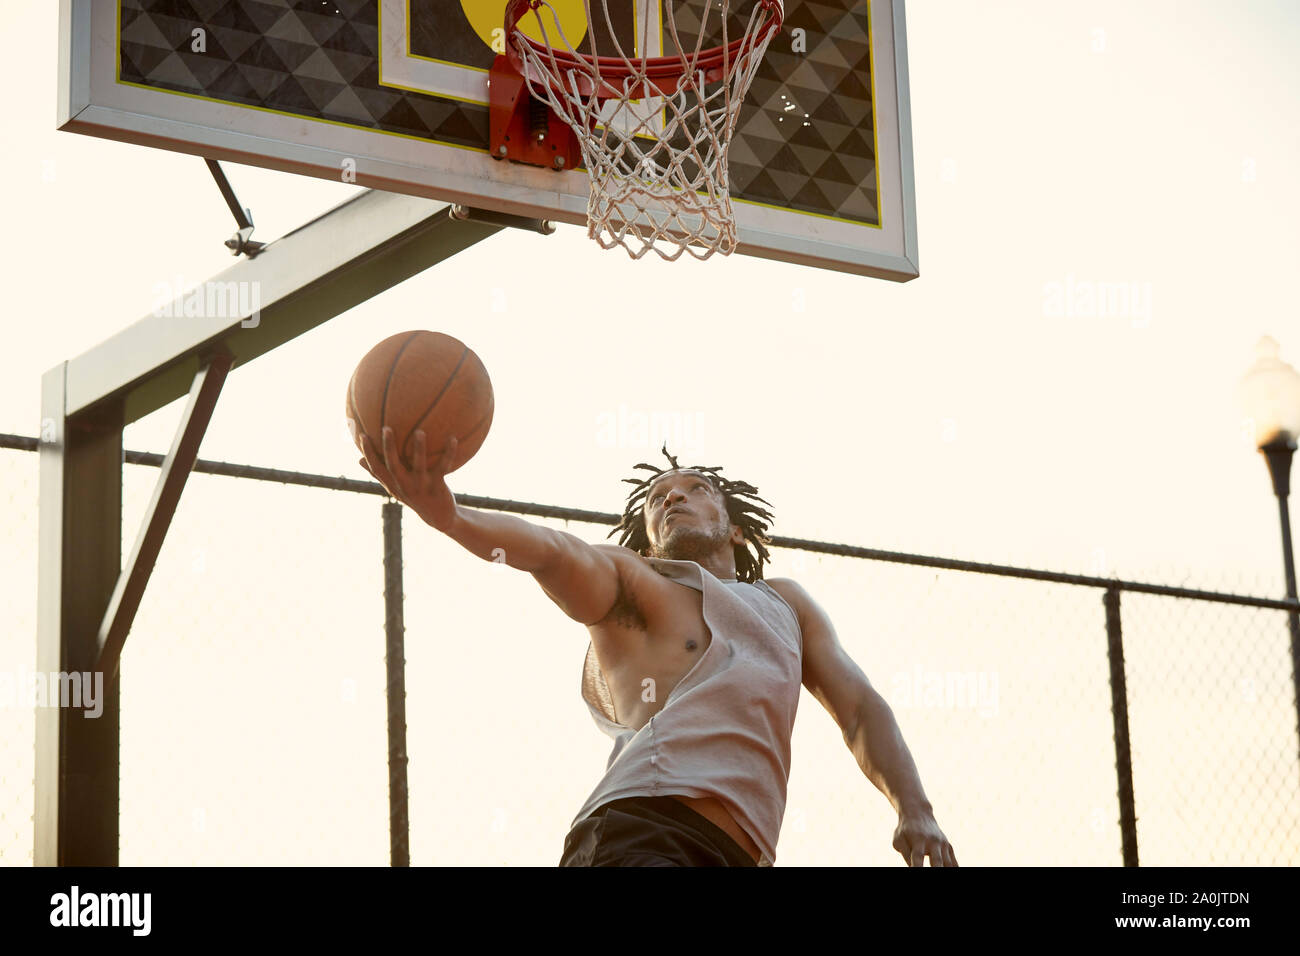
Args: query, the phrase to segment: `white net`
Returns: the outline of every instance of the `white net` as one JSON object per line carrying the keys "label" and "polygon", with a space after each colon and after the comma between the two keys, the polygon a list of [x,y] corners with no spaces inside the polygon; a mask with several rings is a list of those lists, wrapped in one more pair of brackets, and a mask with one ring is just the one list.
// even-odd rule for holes
{"label": "white net", "polygon": [[[510,56],[534,98],[546,103],[576,133],[590,178],[588,234],[604,248],[623,247],[636,260],[651,250],[671,262],[686,252],[698,259],[733,252],[738,241],[729,190],[727,154],[741,105],[764,54],[783,17],[782,0],[688,0],[580,0],[587,19],[578,18],[574,0],[558,9],[546,0],[514,0],[507,19],[515,24],[509,43]],[[627,7],[636,19],[629,38]]]}

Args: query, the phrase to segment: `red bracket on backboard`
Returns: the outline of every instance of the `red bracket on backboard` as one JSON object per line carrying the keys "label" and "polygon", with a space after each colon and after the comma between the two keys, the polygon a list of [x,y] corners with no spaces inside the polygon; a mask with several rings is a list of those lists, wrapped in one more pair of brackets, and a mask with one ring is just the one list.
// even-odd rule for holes
{"label": "red bracket on backboard", "polygon": [[503,159],[560,170],[577,168],[581,159],[580,147],[576,136],[568,125],[553,113],[549,106],[531,96],[524,79],[505,55],[498,55],[490,71],[489,88],[490,112],[490,151],[493,159]]}

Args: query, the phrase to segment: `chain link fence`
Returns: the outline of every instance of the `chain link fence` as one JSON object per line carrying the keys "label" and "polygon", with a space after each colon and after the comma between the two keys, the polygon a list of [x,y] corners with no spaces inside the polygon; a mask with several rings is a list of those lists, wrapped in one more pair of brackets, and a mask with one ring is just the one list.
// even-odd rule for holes
{"label": "chain link fence", "polygon": [[[267,473],[230,465],[220,474],[192,473],[124,651],[122,666],[120,861],[123,865],[386,865],[390,860],[382,497],[370,483],[280,473],[281,481],[233,480]],[[893,708],[940,822],[964,865],[1120,865],[1123,860],[1107,628],[1102,588],[918,563],[932,560],[867,551],[860,558],[780,546],[767,575],[794,577],[826,608],[846,649]],[[526,574],[476,559],[406,512],[401,545],[411,863],[554,866],[573,815],[599,779],[610,748],[578,696],[587,631],[564,617]],[[1124,590],[1120,597],[1138,853],[1143,865],[1295,865],[1300,862],[1300,769],[1286,611]],[[792,773],[777,862],[783,865],[903,865],[890,843],[897,817],[857,767],[830,715],[805,691],[794,733]],[[7,618],[0,669],[17,676],[35,670],[37,462],[33,443],[0,453],[0,499],[7,503],[3,553]],[[10,700],[0,712],[0,864],[32,864],[34,711]],[[596,543],[608,533],[598,513],[468,498],[467,504],[513,510]],[[123,554],[128,554],[158,472],[152,466],[128,463],[124,470]]]}
{"label": "chain link fence", "polygon": [[1174,866],[1193,862],[1215,865],[1295,865],[1300,862],[1300,783],[1297,779],[1296,711],[1285,611],[1180,600],[1142,594],[1125,594],[1123,607],[1126,666],[1141,858],[1143,865]]}

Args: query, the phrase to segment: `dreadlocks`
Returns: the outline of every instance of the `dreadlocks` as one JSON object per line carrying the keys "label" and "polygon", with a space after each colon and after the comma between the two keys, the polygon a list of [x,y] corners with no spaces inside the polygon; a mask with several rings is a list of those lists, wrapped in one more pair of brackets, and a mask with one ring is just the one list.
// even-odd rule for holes
{"label": "dreadlocks", "polygon": [[762,564],[770,560],[766,544],[770,540],[766,534],[773,513],[755,502],[771,504],[758,496],[756,487],[744,481],[726,479],[719,475],[722,466],[694,466],[684,469],[679,466],[676,457],[668,454],[665,443],[660,452],[669,460],[670,467],[662,469],[646,463],[638,463],[634,469],[652,472],[648,478],[631,477],[622,480],[637,486],[629,496],[620,522],[607,537],[621,531],[620,544],[645,556],[651,546],[646,529],[644,506],[649,489],[658,478],[673,471],[696,471],[705,475],[723,497],[729,521],[740,528],[746,541],[755,547],[753,555],[746,544],[734,545],[733,550],[738,580],[749,583],[763,578]]}

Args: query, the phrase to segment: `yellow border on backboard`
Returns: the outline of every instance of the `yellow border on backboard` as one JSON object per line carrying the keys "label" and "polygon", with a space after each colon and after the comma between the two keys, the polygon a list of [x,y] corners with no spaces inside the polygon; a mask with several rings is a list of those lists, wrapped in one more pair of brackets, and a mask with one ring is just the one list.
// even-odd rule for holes
{"label": "yellow border on backboard", "polygon": [[[872,126],[873,140],[873,153],[877,207],[878,223],[873,226],[869,224],[862,224],[870,228],[884,229],[884,204],[881,200],[878,118],[879,114],[876,85],[876,69],[877,59],[874,43],[874,21],[872,5],[873,0],[867,0],[867,28],[869,52],[869,70],[871,85]],[[900,154],[900,164],[902,159]]]}

